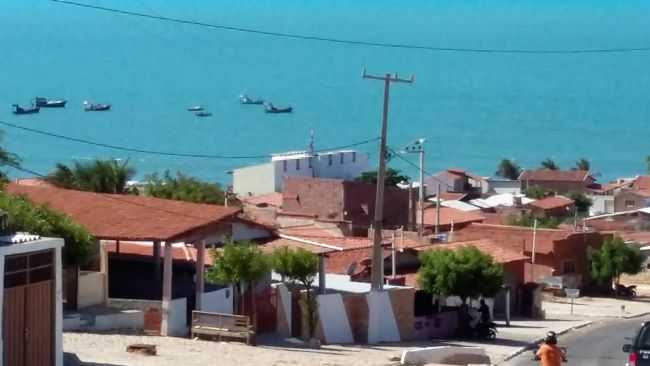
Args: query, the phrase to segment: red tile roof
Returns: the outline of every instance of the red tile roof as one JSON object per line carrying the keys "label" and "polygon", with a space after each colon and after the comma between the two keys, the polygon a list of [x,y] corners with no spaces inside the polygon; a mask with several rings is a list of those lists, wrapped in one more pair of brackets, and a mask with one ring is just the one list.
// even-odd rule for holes
{"label": "red tile roof", "polygon": [[282,204],[282,193],[274,192],[270,193],[256,196],[242,198],[242,202],[253,205],[258,206],[267,206],[280,207]]}
{"label": "red tile roof", "polygon": [[413,248],[415,250],[419,252],[425,251],[446,249],[455,250],[466,247],[474,247],[483,253],[491,256],[496,263],[504,264],[513,262],[522,261],[530,259],[529,257],[510,249],[496,245],[491,239],[482,239],[478,240],[451,243],[447,244],[431,244]]}
{"label": "red tile roof", "polygon": [[[128,255],[140,256],[153,258],[153,243],[120,242],[119,247],[119,254]],[[197,252],[193,246],[176,244],[172,246],[172,256],[173,260],[179,261],[196,262]],[[109,253],[117,253],[117,242],[109,242],[104,245]],[[212,257],[207,250],[206,252],[205,259],[205,265],[212,265]],[[164,256],[165,245],[161,245],[160,256],[162,259]]]}
{"label": "red tile roof", "polygon": [[315,254],[321,254],[344,251],[355,249],[372,247],[372,241],[365,237],[340,237],[330,236],[290,235],[280,233],[278,238],[262,245],[264,251],[272,251],[276,249],[284,247],[295,248],[303,248]]}
{"label": "red tile roof", "polygon": [[27,186],[49,187],[53,187],[55,186],[41,178],[19,178],[14,181],[15,184]]}
{"label": "red tile roof", "polygon": [[520,175],[519,180],[523,181],[527,180],[542,181],[552,181],[575,182],[582,182],[588,179],[590,176],[588,171],[574,170],[567,171],[559,170],[542,169],[538,170],[526,170]]}
{"label": "red tile roof", "polygon": [[[516,251],[520,251],[524,249],[529,252],[532,251],[533,228],[527,227],[474,223],[454,233],[454,238],[458,241],[471,241],[483,239],[490,239],[497,245],[509,248]],[[576,233],[566,230],[538,228],[535,237],[535,253],[548,254],[553,253],[555,242],[566,239]]]}
{"label": "red tile roof", "polygon": [[197,230],[219,224],[235,217],[240,210],[216,205],[200,204],[133,195],[102,194],[54,188],[25,186],[10,184],[5,189],[9,194],[24,195],[34,203],[46,205],[59,212],[64,213],[83,226],[94,236],[99,239],[108,239],[142,241],[152,241],[156,240],[167,241],[177,240]]}
{"label": "red tile roof", "polygon": [[467,193],[457,192],[441,192],[440,195],[440,199],[444,201],[447,200],[461,200],[467,197],[468,195]]}
{"label": "red tile roof", "polygon": [[[440,218],[439,225],[451,225],[452,221],[455,224],[464,224],[474,222],[481,222],[486,219],[479,214],[474,212],[468,212],[448,207],[440,207]],[[427,226],[435,225],[436,221],[436,211],[435,207],[430,207],[424,209],[424,224]]]}
{"label": "red tile roof", "polygon": [[539,208],[545,210],[560,208],[567,207],[573,205],[574,201],[571,199],[563,196],[557,195],[558,196],[553,196],[540,199],[530,203],[527,205],[532,207]]}
{"label": "red tile roof", "polygon": [[640,176],[636,178],[632,184],[632,188],[636,189],[637,190],[650,190],[650,176]]}

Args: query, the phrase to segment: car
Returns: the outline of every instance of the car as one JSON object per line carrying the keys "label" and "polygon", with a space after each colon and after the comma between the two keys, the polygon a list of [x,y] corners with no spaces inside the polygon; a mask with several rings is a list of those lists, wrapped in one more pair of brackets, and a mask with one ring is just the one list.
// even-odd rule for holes
{"label": "car", "polygon": [[631,339],[632,343],[623,345],[623,352],[628,353],[628,359],[627,366],[650,366],[650,322],[644,322],[636,334],[634,338]]}

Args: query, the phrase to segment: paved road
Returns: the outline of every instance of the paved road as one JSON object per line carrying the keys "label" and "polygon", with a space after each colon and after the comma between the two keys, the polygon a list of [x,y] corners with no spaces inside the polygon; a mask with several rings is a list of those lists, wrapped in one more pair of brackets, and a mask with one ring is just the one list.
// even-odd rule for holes
{"label": "paved road", "polygon": [[[568,350],[568,362],[564,365],[571,366],[624,366],[626,362],[626,355],[621,351],[622,345],[626,342],[624,338],[632,336],[642,321],[649,321],[650,317],[625,320],[609,320],[596,322],[594,325],[574,331],[560,338],[559,342],[560,346],[565,346]],[[539,361],[532,361],[532,351],[528,351],[520,356],[502,365],[507,366],[528,366],[539,365]]]}

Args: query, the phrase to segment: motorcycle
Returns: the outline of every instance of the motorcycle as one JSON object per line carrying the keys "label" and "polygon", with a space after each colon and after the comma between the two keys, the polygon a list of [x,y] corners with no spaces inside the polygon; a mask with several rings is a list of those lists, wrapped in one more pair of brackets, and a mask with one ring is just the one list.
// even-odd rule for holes
{"label": "motorcycle", "polygon": [[628,298],[633,298],[637,296],[636,287],[635,285],[630,286],[620,285],[622,284],[617,284],[614,291],[616,296]]}
{"label": "motorcycle", "polygon": [[474,336],[477,338],[489,340],[494,340],[498,332],[496,324],[492,322],[483,323],[485,322],[479,322],[474,329]]}

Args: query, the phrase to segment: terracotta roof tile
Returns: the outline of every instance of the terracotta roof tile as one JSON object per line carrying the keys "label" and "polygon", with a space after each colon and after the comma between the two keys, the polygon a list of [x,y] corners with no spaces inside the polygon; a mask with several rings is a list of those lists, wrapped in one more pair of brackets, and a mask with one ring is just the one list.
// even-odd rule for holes
{"label": "terracotta roof tile", "polygon": [[[479,214],[474,212],[468,212],[448,207],[440,207],[440,225],[451,225],[452,221],[455,224],[462,224],[474,222],[481,222],[486,219]],[[435,225],[436,221],[436,210],[434,206],[429,208],[425,208],[424,213],[424,224],[428,226]]]}
{"label": "terracotta roof tile", "polygon": [[636,178],[632,184],[632,188],[639,190],[650,190],[650,176],[640,176]]}
{"label": "terracotta roof tile", "polygon": [[274,192],[266,194],[249,197],[242,198],[242,202],[253,205],[258,206],[262,206],[266,205],[267,206],[280,207],[282,204],[282,200],[283,198],[282,193]]}
{"label": "terracotta roof tile", "polygon": [[415,250],[419,252],[433,250],[440,250],[444,249],[457,250],[466,247],[474,247],[483,253],[491,256],[496,263],[504,264],[514,262],[528,260],[529,257],[510,249],[496,245],[491,239],[482,239],[481,240],[477,240],[444,244],[431,244],[413,248]]}
{"label": "terracotta roof tile", "polygon": [[573,170],[567,171],[559,170],[541,169],[539,170],[526,170],[520,175],[519,180],[523,181],[527,180],[544,181],[555,181],[576,182],[580,182],[585,181],[589,176],[589,171]]}
{"label": "terracotta roof tile", "polygon": [[[454,233],[454,237],[459,241],[470,241],[484,239],[489,239],[500,246],[507,247],[513,250],[519,251],[525,248],[526,251],[532,251],[532,245],[533,229],[529,227],[512,226],[477,223],[472,224]],[[536,244],[535,249],[536,253],[549,254],[553,252],[556,241],[564,240],[574,233],[567,230],[538,228],[536,234]]]}
{"label": "terracotta roof tile", "polygon": [[5,189],[9,194],[24,195],[34,203],[46,205],[57,211],[64,213],[83,226],[96,238],[142,241],[159,240],[164,241],[176,239],[195,230],[232,218],[241,210],[216,205],[200,204],[149,197],[130,195],[103,194],[45,187],[37,187],[8,184]]}
{"label": "terracotta roof tile", "polygon": [[560,208],[573,205],[575,203],[572,199],[562,196],[552,196],[537,200],[528,204],[530,206],[538,208],[545,210]]}

